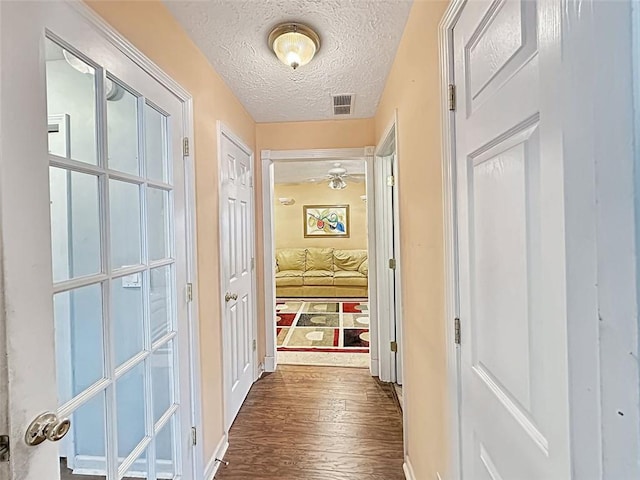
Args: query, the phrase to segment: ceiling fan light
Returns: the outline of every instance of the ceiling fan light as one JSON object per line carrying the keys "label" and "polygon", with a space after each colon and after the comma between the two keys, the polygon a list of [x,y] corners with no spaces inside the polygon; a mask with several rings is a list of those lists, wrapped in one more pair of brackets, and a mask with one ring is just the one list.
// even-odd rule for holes
{"label": "ceiling fan light", "polygon": [[336,190],[340,190],[346,188],[347,186],[346,182],[341,178],[339,177],[334,177],[330,179],[328,184],[329,188]]}
{"label": "ceiling fan light", "polygon": [[319,36],[310,28],[302,24],[288,23],[277,26],[269,35],[269,45],[279,59],[285,64],[295,69],[301,66],[309,63],[320,48],[320,43]]}

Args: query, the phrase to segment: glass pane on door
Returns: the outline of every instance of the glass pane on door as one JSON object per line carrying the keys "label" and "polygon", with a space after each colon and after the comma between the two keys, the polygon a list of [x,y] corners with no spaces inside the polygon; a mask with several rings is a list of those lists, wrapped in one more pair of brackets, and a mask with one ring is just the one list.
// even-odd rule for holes
{"label": "glass pane on door", "polygon": [[117,426],[117,447],[119,463],[121,463],[130,456],[136,447],[144,438],[146,434],[145,415],[145,372],[144,361],[129,371],[116,381],[116,404]]}
{"label": "glass pane on door", "polygon": [[60,466],[61,480],[85,480],[89,478],[93,480],[106,479],[106,416],[105,392],[100,392],[74,411],[69,417],[71,421],[71,430],[60,443]]}
{"label": "glass pane on door", "polygon": [[138,136],[138,98],[114,80],[107,78],[105,87],[107,100],[108,158],[108,166],[112,169],[135,175],[140,174]]}
{"label": "glass pane on door", "polygon": [[112,280],[111,285],[111,318],[114,329],[114,353],[116,368],[144,350],[144,311],[143,302],[142,273],[135,273],[130,275]]}
{"label": "glass pane on door", "polygon": [[175,349],[173,340],[153,351],[151,358],[151,372],[153,396],[153,420],[155,425],[169,409],[174,404],[174,353]]}
{"label": "glass pane on door", "polygon": [[[170,117],[121,81],[81,55],[47,40],[46,57],[50,166],[52,264],[60,415],[70,416],[73,430],[60,444],[61,480],[118,480],[122,478],[173,478],[182,470],[175,443],[180,434],[178,352],[176,307],[177,303],[175,249],[172,214],[175,198],[171,181]],[[102,147],[95,138],[107,138]],[[103,111],[103,121],[97,117]]]}
{"label": "glass pane on door", "polygon": [[60,402],[64,404],[87,389],[92,385],[104,378],[104,331],[102,298],[103,294],[102,285],[99,283],[60,293],[54,295],[54,315],[56,335],[58,390]]}
{"label": "glass pane on door", "polygon": [[150,105],[145,104],[145,120],[144,124],[145,128],[145,151],[147,178],[154,180],[168,183],[170,180],[169,176],[167,130],[167,118],[161,113]]}
{"label": "glass pane on door", "polygon": [[[48,40],[45,45],[47,92],[47,111],[49,119],[49,152],[54,155],[92,164],[97,164],[96,107],[97,103],[96,86],[96,72],[95,68],[71,52]],[[67,125],[60,125],[59,120],[66,117],[69,121]]]}
{"label": "glass pane on door", "polygon": [[176,473],[175,462],[175,443],[174,441],[176,437],[174,427],[176,420],[175,415],[165,424],[156,436],[155,450],[156,454],[155,459],[156,465],[155,467],[157,478],[168,479],[173,479]]}
{"label": "glass pane on door", "polygon": [[111,245],[112,269],[141,264],[141,248],[142,244],[141,233],[141,217],[140,188],[137,184],[111,179],[109,183],[109,196],[111,239]]}
{"label": "glass pane on door", "polygon": [[99,190],[99,176],[70,171],[60,168],[50,167],[50,200],[53,280],[57,282],[94,274],[101,272],[101,252]]}
{"label": "glass pane on door", "polygon": [[150,270],[150,306],[151,328],[151,341],[155,342],[160,339],[172,330],[173,308],[172,296],[173,290],[172,279],[173,281],[173,270],[171,266],[165,266],[156,268]]}
{"label": "glass pane on door", "polygon": [[147,232],[149,244],[149,260],[152,261],[165,259],[171,256],[169,239],[170,213],[170,196],[168,191],[156,188],[147,188],[148,229]]}

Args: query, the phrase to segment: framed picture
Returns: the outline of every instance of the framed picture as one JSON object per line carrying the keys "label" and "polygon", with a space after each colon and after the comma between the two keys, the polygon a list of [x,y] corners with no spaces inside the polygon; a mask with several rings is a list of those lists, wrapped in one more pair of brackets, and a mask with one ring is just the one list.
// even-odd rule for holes
{"label": "framed picture", "polygon": [[317,237],[341,237],[348,238],[350,234],[349,215],[349,205],[303,205],[304,225],[304,238]]}

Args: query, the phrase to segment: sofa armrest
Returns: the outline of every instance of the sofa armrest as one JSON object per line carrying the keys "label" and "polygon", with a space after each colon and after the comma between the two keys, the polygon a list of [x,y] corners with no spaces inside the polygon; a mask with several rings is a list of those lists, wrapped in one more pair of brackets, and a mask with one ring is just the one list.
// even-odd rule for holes
{"label": "sofa armrest", "polygon": [[358,267],[358,272],[366,276],[368,276],[368,259],[364,261],[363,261],[359,268]]}

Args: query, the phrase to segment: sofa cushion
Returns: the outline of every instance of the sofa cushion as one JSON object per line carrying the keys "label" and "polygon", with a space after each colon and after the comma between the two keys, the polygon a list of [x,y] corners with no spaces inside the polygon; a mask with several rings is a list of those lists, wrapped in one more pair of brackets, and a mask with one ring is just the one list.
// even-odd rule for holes
{"label": "sofa cushion", "polygon": [[368,284],[368,280],[366,276],[358,272],[350,271],[337,271],[334,275],[334,286],[361,286],[366,287]]}
{"label": "sofa cushion", "polygon": [[286,270],[278,272],[275,276],[276,278],[276,286],[303,286],[303,272],[300,270]]}
{"label": "sofa cushion", "polygon": [[297,270],[304,271],[306,264],[306,249],[300,248],[288,248],[284,249],[280,249],[276,251],[276,261],[279,271]]}
{"label": "sofa cushion", "polygon": [[334,252],[334,267],[336,271],[357,271],[360,266],[367,258],[367,250],[340,250],[336,249]]}
{"label": "sofa cushion", "polygon": [[368,259],[362,263],[358,269],[358,272],[366,276],[368,276]]}
{"label": "sofa cushion", "polygon": [[334,272],[330,270],[311,270],[303,273],[303,283],[306,287],[307,285],[314,286],[334,286]]}
{"label": "sofa cushion", "polygon": [[332,248],[316,248],[312,247],[307,249],[306,264],[306,271],[317,270],[327,270],[334,271],[334,255],[333,257],[334,249]]}

